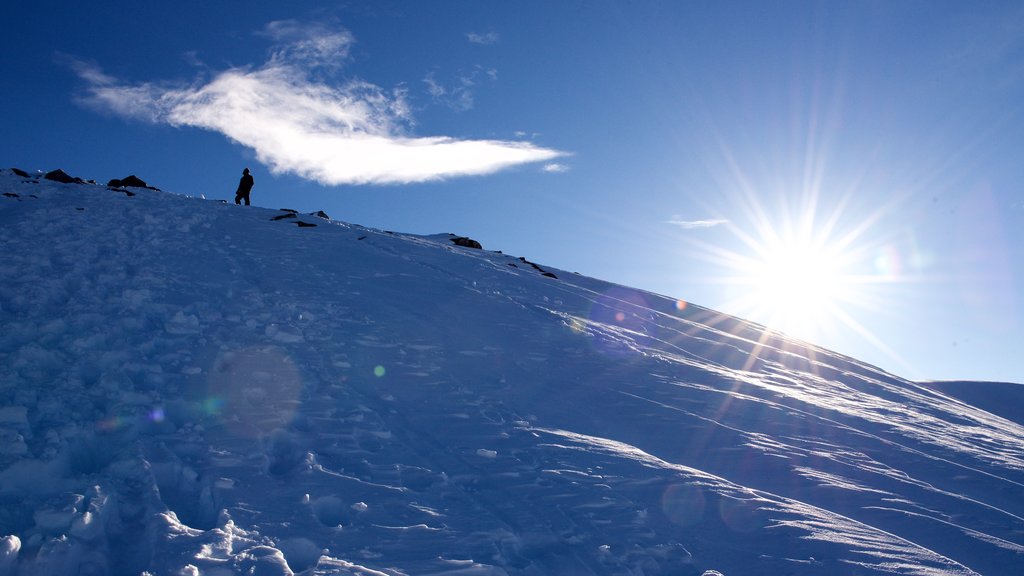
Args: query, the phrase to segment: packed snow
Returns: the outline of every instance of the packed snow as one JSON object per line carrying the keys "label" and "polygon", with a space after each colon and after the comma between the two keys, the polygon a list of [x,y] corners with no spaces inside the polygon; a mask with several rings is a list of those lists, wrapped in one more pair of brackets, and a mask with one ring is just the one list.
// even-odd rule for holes
{"label": "packed snow", "polygon": [[54,182],[4,169],[0,181],[0,575],[542,575],[1024,575],[1024,433],[1017,405],[990,412],[972,403],[970,390],[908,381],[857,361],[696,305],[532,263],[524,258],[454,244],[452,235],[421,236],[371,229],[317,215],[229,204],[145,188]]}

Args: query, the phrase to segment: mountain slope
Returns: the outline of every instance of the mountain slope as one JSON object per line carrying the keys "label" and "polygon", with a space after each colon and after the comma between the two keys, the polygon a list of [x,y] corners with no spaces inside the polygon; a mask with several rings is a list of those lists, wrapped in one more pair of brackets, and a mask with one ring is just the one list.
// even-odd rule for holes
{"label": "mountain slope", "polygon": [[60,184],[3,173],[0,203],[0,409],[0,574],[19,574],[612,574],[944,574],[1014,574],[1024,562],[1024,432],[1020,425],[852,360],[694,305],[556,270],[551,278],[520,258],[454,246],[447,238],[396,234],[275,210],[229,205],[140,188],[113,190],[89,184]]}
{"label": "mountain slope", "polygon": [[1024,414],[1019,410],[1024,403],[1024,385],[1020,384],[1003,382],[959,381],[929,381],[922,383],[927,387],[957,399],[971,405],[1022,425],[1024,425]]}

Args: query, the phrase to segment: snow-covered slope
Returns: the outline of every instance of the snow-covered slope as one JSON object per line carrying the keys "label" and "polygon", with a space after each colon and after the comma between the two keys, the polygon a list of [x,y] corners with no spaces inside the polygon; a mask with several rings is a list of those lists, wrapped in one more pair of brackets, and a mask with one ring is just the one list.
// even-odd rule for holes
{"label": "snow-covered slope", "polygon": [[969,574],[1024,574],[1024,427],[918,384],[698,306],[542,266],[545,272],[511,255],[454,246],[447,238],[388,233],[307,215],[231,205],[139,188],[127,193],[89,184],[59,184],[2,172],[0,182],[0,392],[0,574],[374,574],[726,574]]}
{"label": "snow-covered slope", "polygon": [[1024,384],[1001,382],[963,381],[929,381],[922,383],[930,388],[941,392],[971,405],[1003,417],[1024,426]]}

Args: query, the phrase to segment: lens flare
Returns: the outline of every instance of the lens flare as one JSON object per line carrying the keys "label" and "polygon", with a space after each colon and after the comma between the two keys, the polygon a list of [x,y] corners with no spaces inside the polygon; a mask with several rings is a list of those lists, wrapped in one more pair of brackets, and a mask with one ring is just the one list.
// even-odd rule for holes
{"label": "lens flare", "polygon": [[160,423],[165,420],[165,413],[163,407],[156,407],[151,410],[148,414],[148,418],[150,422]]}
{"label": "lens flare", "polygon": [[642,332],[646,322],[642,314],[649,311],[650,306],[640,291],[613,286],[595,300],[591,307],[588,320],[591,328],[590,333],[596,335],[591,344],[599,351],[608,355],[621,356],[631,354],[632,350],[617,333],[621,331]]}
{"label": "lens flare", "polygon": [[220,419],[232,433],[241,436],[260,437],[291,421],[300,404],[303,385],[299,372],[293,363],[282,351],[275,347],[256,347],[220,353],[208,375],[208,395],[202,407],[208,417]]}
{"label": "lens flare", "polygon": [[661,508],[666,517],[673,523],[680,526],[689,526],[697,523],[702,520],[707,505],[704,493],[701,487],[693,484],[673,484],[666,488],[661,500]]}
{"label": "lens flare", "polygon": [[224,400],[222,398],[210,397],[203,400],[202,407],[204,414],[208,416],[218,416],[223,408],[224,404]]}
{"label": "lens flare", "polygon": [[122,417],[114,416],[98,421],[96,424],[96,430],[103,432],[113,432],[121,428],[126,425],[126,421]]}
{"label": "lens flare", "polygon": [[723,496],[719,503],[719,513],[722,520],[732,531],[743,533],[750,533],[763,528],[765,521],[759,513],[759,507],[755,500],[742,500]]}

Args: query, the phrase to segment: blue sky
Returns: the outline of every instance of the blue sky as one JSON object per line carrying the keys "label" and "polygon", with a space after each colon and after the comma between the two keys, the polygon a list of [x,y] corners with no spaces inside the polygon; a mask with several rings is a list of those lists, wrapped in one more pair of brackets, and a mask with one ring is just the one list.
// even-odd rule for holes
{"label": "blue sky", "polygon": [[373,227],[416,233],[454,232],[535,262],[645,289],[770,324],[909,378],[1023,380],[1024,303],[1024,8],[1013,2],[349,2],[126,2],[80,3],[43,1],[10,6],[2,47],[0,162],[27,170],[56,168],[97,181],[134,174],[168,191],[230,200],[243,167],[254,172],[254,205],[325,211],[334,218]]}

